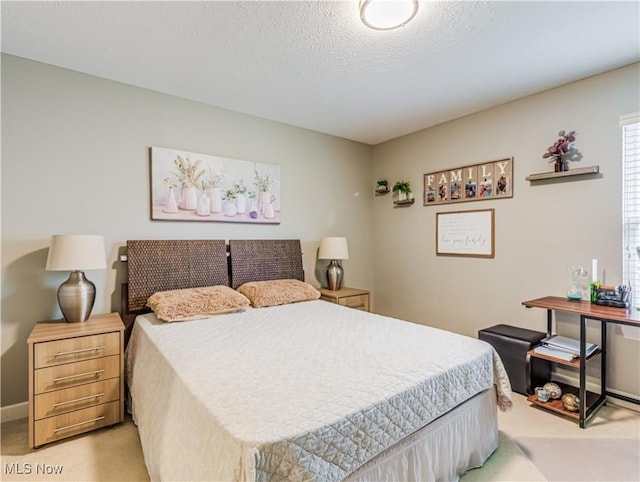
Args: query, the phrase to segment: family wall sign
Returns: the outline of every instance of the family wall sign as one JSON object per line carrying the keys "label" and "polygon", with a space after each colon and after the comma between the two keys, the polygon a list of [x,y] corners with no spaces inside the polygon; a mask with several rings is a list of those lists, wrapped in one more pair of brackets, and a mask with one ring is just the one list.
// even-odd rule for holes
{"label": "family wall sign", "polygon": [[424,184],[423,201],[424,205],[434,205],[501,198],[508,198],[513,196],[513,157],[465,166],[424,174]]}

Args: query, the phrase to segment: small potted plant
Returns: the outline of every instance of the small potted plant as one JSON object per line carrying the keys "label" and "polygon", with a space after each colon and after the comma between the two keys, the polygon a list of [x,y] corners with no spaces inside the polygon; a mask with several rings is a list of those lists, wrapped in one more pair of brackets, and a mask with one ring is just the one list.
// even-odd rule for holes
{"label": "small potted plant", "polygon": [[397,181],[394,185],[392,190],[397,196],[399,201],[406,201],[410,196],[412,192],[409,181]]}
{"label": "small potted plant", "polygon": [[387,179],[381,179],[377,181],[376,193],[385,193],[389,192],[389,188]]}

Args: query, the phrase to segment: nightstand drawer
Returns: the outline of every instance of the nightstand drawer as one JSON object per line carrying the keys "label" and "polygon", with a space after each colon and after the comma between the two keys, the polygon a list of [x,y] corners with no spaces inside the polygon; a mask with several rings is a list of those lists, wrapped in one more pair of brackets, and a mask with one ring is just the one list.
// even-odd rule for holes
{"label": "nightstand drawer", "polygon": [[120,382],[119,378],[114,378],[101,382],[87,384],[76,387],[44,393],[34,397],[34,416],[36,420],[90,407],[96,405],[119,400],[120,396]]}
{"label": "nightstand drawer", "polygon": [[112,332],[103,334],[79,337],[41,343],[36,343],[34,347],[34,366],[36,369],[40,368],[113,355],[120,354],[120,332]]}
{"label": "nightstand drawer", "polygon": [[120,421],[120,414],[119,403],[117,401],[64,414],[35,421],[35,440],[34,445],[39,446],[60,439],[85,432],[116,423]]}
{"label": "nightstand drawer", "polygon": [[369,295],[361,295],[357,296],[351,296],[338,299],[338,304],[352,308],[367,311],[369,310],[368,303],[369,299]]}
{"label": "nightstand drawer", "polygon": [[120,355],[108,356],[110,357],[100,358],[74,363],[45,368],[34,371],[34,394],[39,394],[45,392],[67,388],[100,381],[107,379],[120,377]]}
{"label": "nightstand drawer", "polygon": [[365,311],[369,312],[370,295],[369,291],[355,288],[344,287],[338,290],[330,290],[323,288],[319,289],[321,295],[320,299],[326,301],[354,309]]}

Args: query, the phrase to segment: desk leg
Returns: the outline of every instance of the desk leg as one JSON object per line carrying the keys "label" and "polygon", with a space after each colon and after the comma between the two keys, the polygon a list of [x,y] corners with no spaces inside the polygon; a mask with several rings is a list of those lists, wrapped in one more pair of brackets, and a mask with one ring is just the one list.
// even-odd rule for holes
{"label": "desk leg", "polygon": [[606,361],[607,355],[607,323],[600,319],[601,323],[601,362],[600,366],[601,374],[601,388],[600,392],[602,397],[606,397],[607,377]]}
{"label": "desk leg", "polygon": [[580,357],[579,380],[579,424],[581,428],[585,428],[586,410],[586,406],[587,402],[586,397],[586,326],[586,317],[582,315],[580,317]]}

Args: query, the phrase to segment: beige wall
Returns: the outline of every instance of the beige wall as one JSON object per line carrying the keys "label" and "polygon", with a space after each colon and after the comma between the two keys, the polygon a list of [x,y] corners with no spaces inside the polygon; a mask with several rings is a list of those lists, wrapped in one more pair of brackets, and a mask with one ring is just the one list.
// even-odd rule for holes
{"label": "beige wall", "polygon": [[[55,233],[101,234],[105,236],[109,269],[86,273],[96,284],[98,294],[94,309],[96,313],[118,310],[120,284],[125,278],[125,268],[117,260],[117,250],[129,239],[196,238],[299,238],[303,241],[304,261],[307,280],[318,286],[324,264],[316,266],[316,250],[321,236],[344,235],[349,239],[350,259],[344,262],[346,284],[373,289],[372,242],[371,147],[366,145],[169,96],[11,56],[2,55],[2,77],[2,407],[27,400],[27,337],[35,322],[59,316],[55,291],[67,274],[44,271],[49,237]],[[160,146],[281,165],[283,221],[277,227],[224,223],[150,222],[148,146]]]}
{"label": "beige wall", "polygon": [[[521,301],[548,295],[565,295],[569,286],[568,266],[578,264],[590,271],[592,258],[597,258],[607,284],[621,284],[621,135],[619,115],[639,110],[640,64],[630,66],[506,104],[376,146],[372,181],[384,176],[392,183],[400,179],[409,180],[418,199],[414,206],[394,209],[389,195],[374,199],[374,254],[376,311],[473,336],[482,328],[502,323],[545,331],[545,311],[521,307]],[[421,198],[423,173],[497,159],[514,157],[514,196],[510,199],[472,202],[455,205],[422,206]],[[437,212],[495,208],[495,259],[487,259],[435,256],[435,224]],[[578,131],[575,145],[583,155],[583,160],[571,167],[598,165],[601,173],[594,177],[576,177],[561,181],[533,184],[524,179],[529,174],[554,170],[541,156],[561,129]],[[640,392],[640,342],[623,338],[619,327],[611,326],[610,333],[608,387],[638,396]],[[577,318],[561,316],[558,331],[571,336],[579,336]],[[596,325],[587,332],[594,342],[598,342]]]}
{"label": "beige wall", "polygon": [[[27,400],[27,366],[26,337],[36,321],[60,316],[54,293],[66,274],[43,271],[50,234],[57,233],[95,233],[105,235],[110,269],[87,273],[99,289],[94,312],[118,310],[118,286],[125,278],[125,269],[117,260],[117,252],[128,238],[302,238],[307,280],[318,286],[323,267],[314,261],[318,242],[325,235],[347,235],[352,259],[344,262],[347,285],[373,289],[374,308],[377,312],[474,336],[479,329],[499,322],[543,330],[545,316],[541,310],[527,310],[519,304],[525,299],[566,292],[569,282],[567,265],[580,264],[590,269],[591,258],[598,258],[607,283],[620,283],[620,114],[639,110],[640,69],[638,64],[533,96],[373,147],[13,57],[2,55],[2,407]],[[150,222],[148,211],[148,147],[155,145],[281,165],[283,221],[278,227],[213,223]],[[390,196],[371,196],[376,178],[408,179],[420,199],[424,172],[514,156],[514,198],[425,208],[419,200],[411,207],[394,209]],[[494,259],[435,257],[435,212],[483,208],[496,209],[496,255]],[[541,156],[559,129],[577,130],[576,147],[585,155],[581,165],[600,165],[600,176],[534,185],[524,180],[525,175],[551,169]],[[611,328],[609,387],[638,396],[639,392],[640,343],[623,338],[618,327]],[[577,336],[577,324],[572,317],[560,318],[559,332]],[[588,335],[596,341],[597,330],[591,328]]]}

